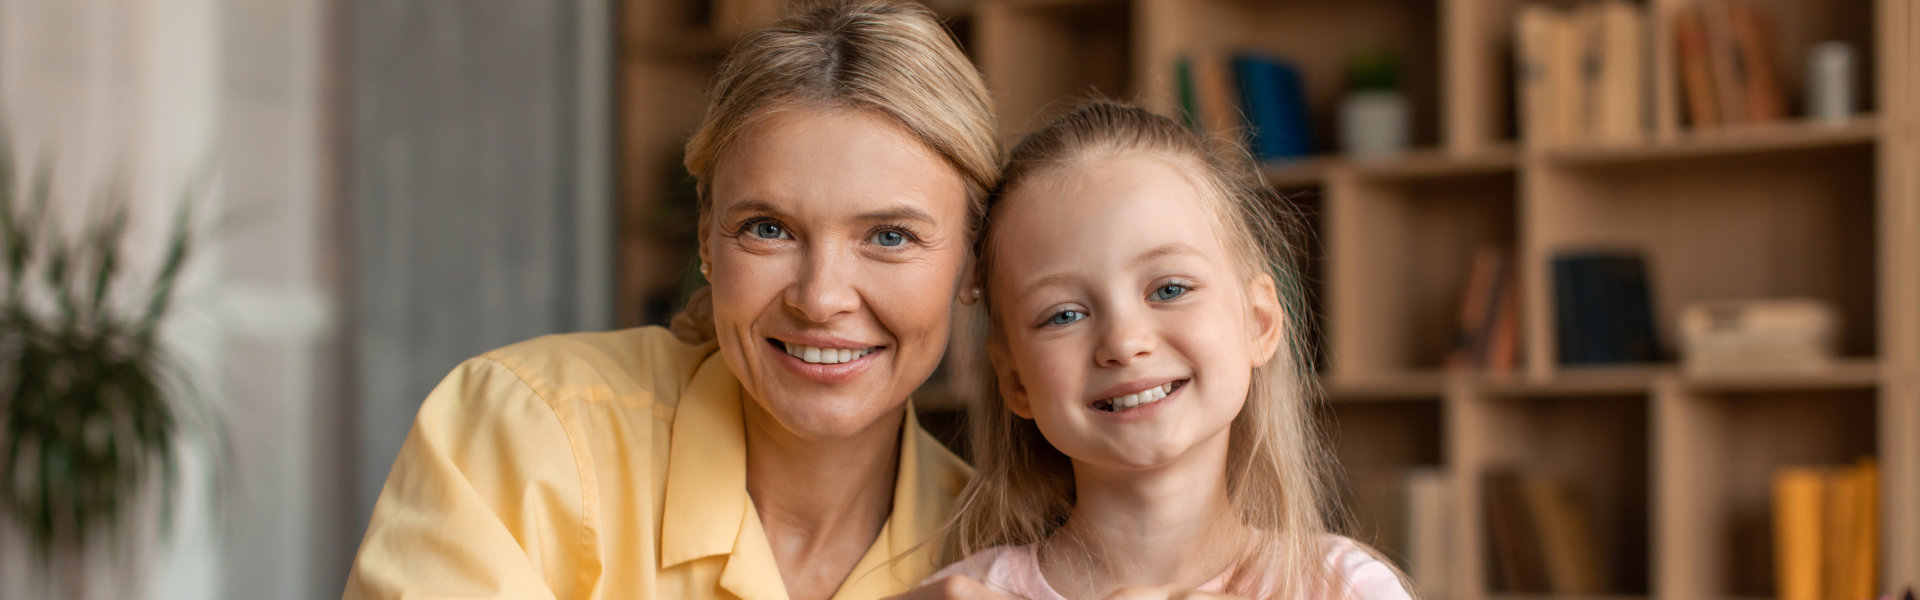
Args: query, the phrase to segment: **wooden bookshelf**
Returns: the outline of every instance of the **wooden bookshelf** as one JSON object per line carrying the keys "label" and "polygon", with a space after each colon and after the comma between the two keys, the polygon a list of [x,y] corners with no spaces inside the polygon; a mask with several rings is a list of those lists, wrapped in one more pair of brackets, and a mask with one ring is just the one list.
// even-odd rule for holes
{"label": "wooden bookshelf", "polygon": [[[1177,109],[1173,65],[1178,57],[1250,49],[1286,56],[1302,74],[1316,155],[1263,166],[1263,175],[1316,221],[1309,274],[1324,354],[1321,383],[1331,401],[1319,408],[1348,474],[1344,494],[1402,469],[1444,470],[1453,518],[1444,600],[1575,598],[1508,591],[1493,577],[1481,482],[1488,472],[1512,468],[1551,474],[1574,484],[1593,513],[1609,574],[1597,599],[1767,598],[1775,595],[1771,572],[1767,481],[1776,467],[1873,456],[1882,469],[1882,583],[1889,592],[1920,583],[1920,6],[1909,0],[1751,0],[1773,17],[1784,87],[1802,89],[1806,49],[1826,39],[1850,42],[1858,62],[1860,117],[1837,124],[1804,121],[1798,92],[1787,122],[1696,131],[1685,117],[1670,15],[1701,0],[1637,0],[1651,18],[1651,111],[1645,139],[1632,143],[1535,146],[1517,132],[1512,71],[1514,15],[1533,0],[1346,0],[1335,2],[1244,0],[943,0],[934,3],[989,81],[1009,142],[1086,94],[1136,99],[1159,111]],[[639,231],[672,187],[671,160],[698,116],[701,89],[718,53],[741,31],[776,14],[783,0],[666,0],[666,5],[713,7],[703,16],[644,0],[630,0],[623,33],[623,182],[627,231]],[[1820,298],[1842,313],[1841,360],[1817,371],[1691,376],[1674,363],[1675,317],[1691,301],[1782,296]],[[1626,247],[1647,257],[1657,331],[1667,363],[1566,368],[1557,361],[1551,260],[1560,251]],[[1490,244],[1510,248],[1520,272],[1520,363],[1511,373],[1473,373],[1446,369],[1462,289],[1476,250]],[[1416,151],[1385,160],[1352,160],[1334,153],[1336,111],[1350,57],[1373,49],[1400,56]],[[623,236],[622,307],[680,284],[672,256],[644,232]],[[934,383],[923,397],[922,411],[954,413],[969,395],[963,386]],[[1381,530],[1380,512],[1360,506],[1357,536]],[[621,314],[628,325],[643,322],[635,309]]]}

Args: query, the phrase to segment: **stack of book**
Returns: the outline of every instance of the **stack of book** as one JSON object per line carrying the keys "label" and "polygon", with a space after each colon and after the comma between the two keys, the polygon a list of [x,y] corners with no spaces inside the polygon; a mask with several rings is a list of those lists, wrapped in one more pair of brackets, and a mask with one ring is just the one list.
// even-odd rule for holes
{"label": "stack of book", "polygon": [[1683,309],[1678,326],[1683,369],[1694,374],[1765,371],[1813,371],[1832,365],[1838,355],[1839,313],[1830,303],[1812,299],[1755,299],[1697,302]]}
{"label": "stack of book", "polygon": [[1601,558],[1601,550],[1591,512],[1571,484],[1540,475],[1495,471],[1487,475],[1483,483],[1489,542],[1496,581],[1503,592],[1520,594],[1547,593],[1558,595],[1595,595],[1605,590],[1609,576],[1607,565]]}
{"label": "stack of book", "polygon": [[1516,94],[1522,140],[1529,145],[1560,146],[1588,143],[1609,144],[1631,143],[1643,140],[1650,123],[1650,72],[1646,49],[1648,24],[1644,8],[1626,0],[1602,0],[1567,8],[1557,4],[1532,3],[1521,6],[1515,22]]}
{"label": "stack of book", "polygon": [[1879,597],[1875,592],[1879,559],[1879,477],[1877,465],[1870,457],[1849,466],[1833,468],[1793,467],[1777,470],[1773,481],[1775,566],[1777,597],[1781,600],[1859,600]]}
{"label": "stack of book", "polygon": [[1310,155],[1312,134],[1306,95],[1299,70],[1286,60],[1254,52],[1240,52],[1230,55],[1197,54],[1180,58],[1176,65],[1176,82],[1184,118],[1189,126],[1204,134],[1244,133],[1245,141],[1256,157],[1265,160],[1297,159]]}
{"label": "stack of book", "polygon": [[1776,121],[1787,116],[1787,100],[1782,87],[1775,38],[1766,15],[1745,0],[1702,0],[1680,8],[1675,14],[1673,24],[1681,89],[1684,93],[1686,114],[1694,128],[1704,128]]}
{"label": "stack of book", "polygon": [[1553,260],[1553,268],[1559,363],[1566,365],[1616,364],[1657,361],[1660,355],[1645,260],[1638,255],[1630,252],[1563,253]]}

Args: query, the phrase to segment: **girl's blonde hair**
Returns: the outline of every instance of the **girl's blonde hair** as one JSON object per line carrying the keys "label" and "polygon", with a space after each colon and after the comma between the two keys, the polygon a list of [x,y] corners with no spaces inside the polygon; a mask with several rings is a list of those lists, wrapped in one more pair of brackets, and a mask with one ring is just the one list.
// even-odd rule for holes
{"label": "girl's blonde hair", "polygon": [[[867,110],[894,121],[952,164],[967,183],[967,236],[974,238],[985,210],[985,195],[998,175],[995,117],[987,89],[976,67],[966,58],[936,15],[916,3],[865,0],[829,4],[790,16],[740,39],[722,66],[709,94],[708,111],[685,147],[685,166],[697,181],[699,218],[704,227],[711,215],[711,181],[719,160],[761,120],[779,111],[800,108]],[[711,288],[701,288],[672,323],[674,334],[694,344],[713,339]]]}
{"label": "girl's blonde hair", "polygon": [[[1251,597],[1265,590],[1280,598],[1327,597],[1339,589],[1325,569],[1329,523],[1340,518],[1332,507],[1327,482],[1331,461],[1313,421],[1312,406],[1317,397],[1307,333],[1312,319],[1306,311],[1298,261],[1303,254],[1294,241],[1304,230],[1294,209],[1263,183],[1247,155],[1231,142],[1205,140],[1171,119],[1125,104],[1095,99],[1023,139],[1011,152],[1000,181],[989,196],[986,227],[975,248],[982,274],[994,270],[993,219],[1013,192],[1026,181],[1092,160],[1121,157],[1146,157],[1167,160],[1197,185],[1243,280],[1250,283],[1262,274],[1273,277],[1285,315],[1284,348],[1253,371],[1246,404],[1231,424],[1227,472],[1228,496],[1244,523],[1259,532],[1232,570],[1227,592]],[[994,383],[970,414],[975,477],[961,494],[947,533],[947,557],[953,561],[994,546],[1031,544],[1045,539],[1065,521],[1076,499],[1071,462],[1044,438],[1035,424],[1008,410]],[[1004,352],[1006,340],[990,302],[987,308],[987,345]],[[1258,293],[1260,286],[1247,286],[1247,293]]]}

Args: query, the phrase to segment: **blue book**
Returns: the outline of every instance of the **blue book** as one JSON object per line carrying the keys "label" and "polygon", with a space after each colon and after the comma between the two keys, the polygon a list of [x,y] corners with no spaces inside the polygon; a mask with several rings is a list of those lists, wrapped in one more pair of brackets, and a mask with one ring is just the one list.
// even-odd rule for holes
{"label": "blue book", "polygon": [[1303,86],[1297,68],[1281,60],[1255,53],[1241,53],[1233,56],[1231,64],[1241,95],[1241,107],[1247,119],[1248,144],[1255,156],[1263,160],[1306,157],[1310,152],[1311,135]]}

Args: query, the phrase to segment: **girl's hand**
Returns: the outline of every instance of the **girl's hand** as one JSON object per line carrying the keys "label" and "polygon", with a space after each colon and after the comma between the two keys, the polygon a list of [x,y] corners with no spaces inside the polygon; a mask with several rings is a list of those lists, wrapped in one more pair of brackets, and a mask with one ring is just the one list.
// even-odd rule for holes
{"label": "girl's hand", "polygon": [[1240,597],[1181,588],[1174,586],[1163,586],[1161,587],[1124,587],[1117,590],[1108,596],[1105,600],[1245,600]]}
{"label": "girl's hand", "polygon": [[926,583],[901,595],[892,597],[886,600],[1011,600],[1005,596],[991,590],[975,580],[959,575],[951,575]]}

